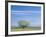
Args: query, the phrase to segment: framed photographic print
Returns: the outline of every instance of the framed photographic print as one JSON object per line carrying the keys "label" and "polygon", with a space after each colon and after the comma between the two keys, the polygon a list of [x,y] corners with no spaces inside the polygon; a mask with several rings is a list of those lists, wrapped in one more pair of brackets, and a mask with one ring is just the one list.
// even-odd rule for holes
{"label": "framed photographic print", "polygon": [[5,10],[6,11],[5,14],[5,35],[8,36],[8,35],[12,36],[25,35],[29,35],[40,34],[44,34],[45,32],[45,4],[44,3],[36,2],[29,2],[15,1],[8,1],[4,4],[6,4],[5,7],[6,7]]}

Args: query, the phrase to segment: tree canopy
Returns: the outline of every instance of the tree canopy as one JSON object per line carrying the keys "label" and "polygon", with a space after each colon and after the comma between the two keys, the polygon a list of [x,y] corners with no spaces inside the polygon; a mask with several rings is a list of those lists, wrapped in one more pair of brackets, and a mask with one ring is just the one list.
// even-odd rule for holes
{"label": "tree canopy", "polygon": [[18,22],[19,25],[23,27],[27,27],[28,24],[29,26],[29,22],[24,20],[22,20]]}

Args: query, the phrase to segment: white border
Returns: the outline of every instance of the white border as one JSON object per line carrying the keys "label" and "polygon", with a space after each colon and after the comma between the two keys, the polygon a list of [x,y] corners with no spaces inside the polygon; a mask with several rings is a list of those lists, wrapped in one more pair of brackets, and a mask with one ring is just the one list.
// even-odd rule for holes
{"label": "white border", "polygon": [[[21,34],[32,33],[42,33],[43,31],[43,5],[41,4],[32,4],[20,3],[13,3],[9,2],[8,5],[8,35],[15,34]],[[27,6],[41,6],[41,30],[37,31],[27,31],[15,32],[11,32],[11,5],[16,5]]]}

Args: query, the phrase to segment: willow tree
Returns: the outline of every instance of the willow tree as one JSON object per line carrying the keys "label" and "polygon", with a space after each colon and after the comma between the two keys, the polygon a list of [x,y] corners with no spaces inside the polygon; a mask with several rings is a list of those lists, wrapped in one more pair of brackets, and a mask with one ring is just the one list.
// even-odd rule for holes
{"label": "willow tree", "polygon": [[24,20],[22,20],[17,23],[21,26],[20,27],[24,28],[28,26],[29,24],[29,22]]}

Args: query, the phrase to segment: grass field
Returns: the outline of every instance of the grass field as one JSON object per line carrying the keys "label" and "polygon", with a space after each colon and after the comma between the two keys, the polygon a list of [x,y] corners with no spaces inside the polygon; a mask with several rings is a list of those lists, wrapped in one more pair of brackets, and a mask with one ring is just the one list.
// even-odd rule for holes
{"label": "grass field", "polygon": [[17,27],[11,27],[11,32],[20,31],[29,31],[40,30],[42,28],[38,27],[29,27],[23,28],[19,27],[15,28]]}

